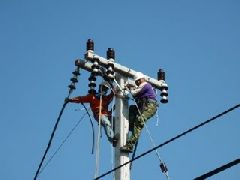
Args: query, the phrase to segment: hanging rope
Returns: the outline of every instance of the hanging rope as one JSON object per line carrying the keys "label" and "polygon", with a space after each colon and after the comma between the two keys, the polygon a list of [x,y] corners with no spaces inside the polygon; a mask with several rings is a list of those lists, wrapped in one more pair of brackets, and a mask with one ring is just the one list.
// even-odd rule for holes
{"label": "hanging rope", "polygon": [[[134,148],[133,155],[132,153],[132,158],[130,159],[134,159],[135,157],[138,145],[138,141],[137,141]],[[130,163],[130,171],[132,168],[132,163]]]}
{"label": "hanging rope", "polygon": [[[159,153],[157,149],[155,149],[155,153],[158,158],[160,162],[160,168],[162,172],[167,177],[165,178],[169,179],[168,170],[168,169],[165,163],[163,163],[165,162],[161,160]],[[156,145],[147,126],[144,120],[144,125],[147,133],[152,144],[153,148],[156,148]],[[138,111],[139,115],[142,116],[142,114],[139,108],[137,103],[135,102],[137,101],[134,101]]]}
{"label": "hanging rope", "polygon": [[[156,126],[159,126],[159,111],[157,107],[156,116],[155,114],[156,118]],[[158,93],[158,92],[155,88],[156,97]]]}
{"label": "hanging rope", "polygon": [[81,104],[84,108],[87,114],[88,114],[92,129],[92,155],[94,153],[95,141],[95,132],[93,122],[90,114],[88,110],[84,104],[84,103],[81,102]]}
{"label": "hanging rope", "polygon": [[[111,116],[111,122],[112,130],[114,128],[113,115],[114,108],[115,104],[115,95],[113,98],[112,108],[111,106],[111,113],[112,111]],[[111,160],[112,168],[114,168],[114,148],[110,142],[111,150]],[[115,177],[113,173],[113,175],[113,180]],[[113,89],[112,91],[114,92]]]}
{"label": "hanging rope", "polygon": [[101,115],[102,109],[102,85],[101,87],[100,94],[100,98],[99,111],[98,124],[99,122],[98,127],[98,136],[97,141],[96,156],[96,162],[95,175],[95,179],[98,176],[99,172],[99,166],[100,162],[99,164],[100,154],[100,142],[101,126],[101,117],[102,113]]}

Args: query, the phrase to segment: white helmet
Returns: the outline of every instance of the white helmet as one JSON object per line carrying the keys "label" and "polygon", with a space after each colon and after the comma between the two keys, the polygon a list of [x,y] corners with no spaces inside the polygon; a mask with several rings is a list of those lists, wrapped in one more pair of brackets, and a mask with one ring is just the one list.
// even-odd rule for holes
{"label": "white helmet", "polygon": [[134,81],[136,81],[143,78],[145,79],[146,78],[144,74],[140,72],[136,72],[135,76],[134,77]]}

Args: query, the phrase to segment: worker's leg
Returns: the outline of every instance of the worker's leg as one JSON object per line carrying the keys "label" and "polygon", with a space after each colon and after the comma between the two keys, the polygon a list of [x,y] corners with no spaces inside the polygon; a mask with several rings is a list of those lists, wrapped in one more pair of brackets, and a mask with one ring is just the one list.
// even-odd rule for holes
{"label": "worker's leg", "polygon": [[143,116],[139,115],[138,114],[137,118],[134,123],[134,127],[132,136],[128,139],[126,143],[126,147],[131,150],[133,149],[133,147],[138,140],[139,137],[141,133],[141,131],[144,126],[144,122],[145,120]]}
{"label": "worker's leg", "polygon": [[106,135],[107,136],[109,141],[113,141],[112,140],[114,136],[114,133],[112,129],[110,119],[109,121],[108,116],[104,115],[101,116],[101,121],[105,131]]}
{"label": "worker's leg", "polygon": [[148,102],[143,108],[141,116],[142,116],[145,122],[153,116],[154,116],[157,110],[158,104],[155,102]]}
{"label": "worker's leg", "polygon": [[139,137],[146,121],[152,117],[156,112],[157,108],[157,103],[155,102],[148,102],[145,107],[143,107],[141,114],[137,116],[137,117],[134,123],[134,127],[132,136],[128,139],[126,145],[124,146],[125,148],[126,149],[131,151],[138,140]]}

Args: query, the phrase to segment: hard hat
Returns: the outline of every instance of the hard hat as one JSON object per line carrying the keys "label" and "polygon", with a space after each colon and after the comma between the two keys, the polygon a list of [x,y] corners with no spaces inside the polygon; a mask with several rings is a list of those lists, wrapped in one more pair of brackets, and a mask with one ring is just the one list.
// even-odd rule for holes
{"label": "hard hat", "polygon": [[137,72],[134,77],[134,81],[136,81],[143,78],[145,79],[145,75],[143,73],[139,72]]}

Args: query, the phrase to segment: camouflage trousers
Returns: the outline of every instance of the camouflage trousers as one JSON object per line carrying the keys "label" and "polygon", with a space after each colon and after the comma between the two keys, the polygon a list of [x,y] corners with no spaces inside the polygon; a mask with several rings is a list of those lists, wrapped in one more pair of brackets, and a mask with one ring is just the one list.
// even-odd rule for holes
{"label": "camouflage trousers", "polygon": [[134,121],[133,131],[131,136],[127,141],[126,145],[125,145],[127,148],[132,150],[134,145],[135,145],[139,138],[142,130],[144,126],[144,125],[147,121],[149,119],[154,115],[155,115],[158,105],[157,102],[151,101],[149,102],[148,102],[143,106],[141,110],[140,109],[141,114],[137,113],[136,119]]}

